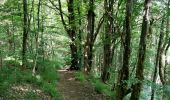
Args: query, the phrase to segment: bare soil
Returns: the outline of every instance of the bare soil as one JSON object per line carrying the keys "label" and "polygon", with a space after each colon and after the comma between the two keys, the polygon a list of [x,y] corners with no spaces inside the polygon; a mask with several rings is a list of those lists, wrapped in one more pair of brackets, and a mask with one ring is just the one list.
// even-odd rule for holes
{"label": "bare soil", "polygon": [[109,100],[106,95],[96,93],[93,86],[88,82],[83,82],[83,83],[79,81],[75,80],[74,73],[75,73],[74,71],[60,70],[59,69],[60,80],[58,84],[58,90],[59,92],[62,96],[63,100]]}

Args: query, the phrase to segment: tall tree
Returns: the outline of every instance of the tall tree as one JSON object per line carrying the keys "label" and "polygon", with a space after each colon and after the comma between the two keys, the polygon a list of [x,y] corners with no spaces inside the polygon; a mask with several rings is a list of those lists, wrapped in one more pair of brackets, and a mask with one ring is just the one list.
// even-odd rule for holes
{"label": "tall tree", "polygon": [[70,69],[72,70],[76,70],[74,69],[78,70],[79,68],[77,64],[78,64],[77,50],[76,39],[76,30],[75,19],[74,4],[74,0],[68,0],[68,9],[69,17],[68,15],[69,23],[69,27],[67,31],[69,36],[71,40],[70,46],[71,52],[71,59],[72,57]]}
{"label": "tall tree", "polygon": [[59,10],[62,23],[64,27],[64,28],[71,40],[70,46],[71,54],[71,65],[69,69],[72,70],[79,70],[80,68],[78,65],[78,46],[76,44],[76,40],[77,36],[76,31],[75,14],[74,8],[75,10],[74,2],[76,1],[72,0],[68,0],[67,3],[68,14],[69,12],[68,17],[68,26],[65,21],[64,16],[62,9],[61,1],[59,0],[58,0],[58,4],[59,6],[58,8],[52,0],[49,0],[53,6],[54,6],[56,10]]}
{"label": "tall tree", "polygon": [[168,41],[167,45],[165,49],[165,57],[167,58],[165,58],[164,73],[164,78],[166,83],[165,84],[162,99],[168,99],[166,100],[170,99],[169,95],[170,93],[169,89],[168,91],[166,87],[170,82],[169,71],[168,73],[169,70],[168,63],[169,65],[168,60],[168,52],[170,45],[170,39],[169,34],[170,30],[169,32],[170,22],[170,14],[169,16],[170,12],[170,0],[168,0],[166,17],[166,33],[167,43]]}
{"label": "tall tree", "polygon": [[100,19],[97,25],[96,30],[95,29],[95,16],[96,16],[94,11],[95,9],[95,3],[94,1],[96,0],[89,0],[88,3],[88,7],[87,22],[88,22],[87,27],[87,35],[84,48],[84,72],[85,70],[86,74],[89,74],[91,70],[92,66],[93,52],[93,50],[94,44],[98,34],[99,33],[104,20],[103,15]]}
{"label": "tall tree", "polygon": [[93,57],[92,53],[94,42],[93,43],[94,33],[95,20],[94,5],[94,0],[89,0],[88,3],[89,1],[89,6],[88,10],[87,19],[88,23],[87,28],[87,34],[85,46],[84,53],[84,64],[85,72],[89,73],[91,69],[92,63],[92,55]]}
{"label": "tall tree", "polygon": [[23,15],[24,13],[23,22],[23,37],[22,50],[22,66],[25,67],[26,63],[26,56],[27,46],[28,32],[28,15],[27,4],[27,0],[23,0]]}
{"label": "tall tree", "polygon": [[[156,60],[155,59],[156,63],[155,61],[155,66],[153,78],[152,81],[154,85],[156,83],[158,68],[159,64],[159,60],[161,55],[160,55],[163,42],[164,33],[163,29],[164,31],[164,17],[163,17],[161,25],[160,33],[158,45],[157,49]],[[152,87],[152,89],[151,100],[154,100],[154,87]]]}
{"label": "tall tree", "polygon": [[167,45],[165,49],[165,58],[166,56],[165,61],[164,75],[166,75],[164,77],[166,80],[167,76],[167,74],[166,76],[167,72],[167,67],[168,63],[167,59],[167,55],[170,45],[170,40],[169,35],[168,35],[170,31],[169,32],[170,18],[170,14],[169,16],[170,10],[170,0],[168,0],[167,9],[166,13],[167,11],[166,16],[166,35]]}
{"label": "tall tree", "polygon": [[113,10],[113,6],[114,0],[105,0],[104,3],[105,13],[104,17],[105,25],[105,30],[104,39],[105,37],[104,42],[104,60],[103,65],[104,63],[103,68],[102,77],[101,75],[102,79],[102,81],[105,82],[109,79],[109,70],[111,66],[112,62],[112,58],[111,47],[111,43],[113,42],[111,42],[113,31],[113,12],[112,14]]}
{"label": "tall tree", "polygon": [[144,63],[145,59],[146,45],[146,37],[148,33],[149,23],[150,22],[149,19],[150,21],[149,17],[151,2],[151,0],[145,0],[144,5],[144,11],[143,18],[142,27],[140,39],[138,54],[138,58],[136,71],[136,77],[137,83],[132,86],[132,90],[133,88],[130,100],[139,100],[140,93],[142,88],[142,82],[144,78],[143,71],[144,73]]}
{"label": "tall tree", "polygon": [[81,69],[83,66],[83,51],[82,38],[82,31],[83,33],[82,28],[82,10],[81,12],[82,8],[82,2],[83,1],[79,0],[76,2],[77,6],[76,4],[78,16],[78,26],[79,24],[78,29],[78,37],[77,35],[78,39],[77,42],[78,40],[78,65]]}
{"label": "tall tree", "polygon": [[[41,4],[41,0],[38,0],[38,4],[37,17],[37,30],[35,34],[35,47],[36,45],[35,49],[36,48],[34,61],[33,74],[35,74],[35,70],[37,65],[38,53],[39,43],[38,42],[39,38],[40,26],[40,18]],[[32,2],[32,7],[34,7],[34,0]],[[34,12],[33,11],[33,13],[34,13]]]}
{"label": "tall tree", "polygon": [[129,63],[131,51],[130,42],[131,44],[131,22],[132,10],[132,6],[133,0],[127,0],[126,3],[126,12],[125,19],[124,30],[123,35],[124,39],[123,37],[124,40],[122,40],[123,46],[124,47],[123,50],[123,64],[121,69],[120,70],[118,77],[117,85],[116,94],[117,94],[116,96],[117,100],[123,100],[124,96],[128,93],[128,89],[126,81],[127,82],[129,78]]}

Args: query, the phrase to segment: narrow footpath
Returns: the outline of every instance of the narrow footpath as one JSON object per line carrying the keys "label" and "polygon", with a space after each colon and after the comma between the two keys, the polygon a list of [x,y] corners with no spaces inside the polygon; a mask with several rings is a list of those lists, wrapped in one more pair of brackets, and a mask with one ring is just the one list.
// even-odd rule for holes
{"label": "narrow footpath", "polygon": [[59,92],[62,96],[64,100],[108,100],[110,99],[106,99],[108,98],[102,94],[97,94],[94,89],[93,86],[92,86],[87,82],[82,83],[76,80],[75,81],[74,74],[75,72],[74,71],[60,70],[59,69],[60,80],[58,84],[58,90]]}

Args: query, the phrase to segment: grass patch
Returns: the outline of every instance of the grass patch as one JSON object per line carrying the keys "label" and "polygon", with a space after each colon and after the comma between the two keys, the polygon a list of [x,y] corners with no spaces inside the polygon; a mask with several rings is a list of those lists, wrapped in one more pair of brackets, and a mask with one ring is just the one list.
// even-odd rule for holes
{"label": "grass patch", "polygon": [[106,84],[102,82],[101,82],[100,78],[92,77],[94,76],[90,75],[89,78],[90,81],[94,87],[95,91],[100,94],[104,94],[110,97],[112,97],[113,93],[113,91],[111,91],[112,85]]}
{"label": "grass patch", "polygon": [[[59,78],[56,70],[56,66],[54,63],[50,63],[50,61],[46,62],[40,62],[42,63],[38,65],[38,69],[37,74],[36,76],[32,76],[32,70],[28,69],[23,71],[24,70],[20,70],[20,66],[13,61],[12,62],[8,61],[7,64],[4,64],[7,66],[3,66],[0,70],[0,99],[1,97],[7,100],[11,99],[12,98],[16,99],[20,99],[21,96],[25,99],[28,100],[41,100],[42,98],[40,97],[35,93],[31,91],[27,91],[24,95],[19,95],[18,93],[11,92],[12,86],[16,85],[29,84],[32,86],[34,86],[37,88],[38,88],[53,99],[56,100],[61,100],[58,92],[57,91],[56,84],[57,86],[57,81]],[[43,66],[40,66],[41,65]]]}
{"label": "grass patch", "polygon": [[37,75],[36,80],[37,83],[43,91],[47,93],[55,100],[61,100],[61,97],[57,91],[56,84],[57,86],[57,80],[59,80],[59,76],[57,72],[58,64],[53,61],[52,62],[47,60],[46,62],[39,62],[39,66],[41,65],[41,67],[39,67],[39,73],[38,74],[40,75]]}
{"label": "grass patch", "polygon": [[24,96],[25,100],[40,100],[42,99],[38,96],[36,96],[38,95],[33,92],[27,92]]}
{"label": "grass patch", "polygon": [[95,90],[98,94],[99,93],[104,93],[106,89],[106,85],[98,80],[97,81],[96,80],[94,84]]}
{"label": "grass patch", "polygon": [[75,80],[77,80],[81,82],[82,82],[86,81],[86,77],[85,77],[84,73],[80,72],[77,72],[73,75],[75,76]]}

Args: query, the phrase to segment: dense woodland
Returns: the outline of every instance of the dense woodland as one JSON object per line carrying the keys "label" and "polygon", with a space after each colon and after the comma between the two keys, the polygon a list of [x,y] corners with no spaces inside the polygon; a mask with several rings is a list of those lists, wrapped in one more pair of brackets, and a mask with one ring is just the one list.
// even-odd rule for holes
{"label": "dense woodland", "polygon": [[[0,0],[0,99],[5,100],[19,100],[23,98],[30,100],[62,100],[62,96],[58,90],[57,85],[60,82],[61,78],[57,70],[61,69],[65,69],[69,72],[73,72],[76,80],[81,82],[81,84],[87,82],[92,85],[91,88],[94,88],[96,92],[107,96],[109,100],[170,100],[170,35],[170,0]],[[24,87],[28,87],[28,84],[31,89],[39,89],[44,92],[39,95],[35,92],[31,92],[31,91],[24,93]]]}

